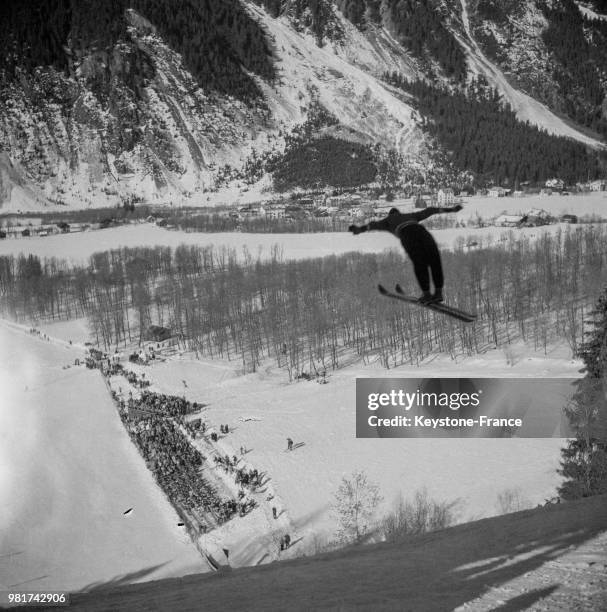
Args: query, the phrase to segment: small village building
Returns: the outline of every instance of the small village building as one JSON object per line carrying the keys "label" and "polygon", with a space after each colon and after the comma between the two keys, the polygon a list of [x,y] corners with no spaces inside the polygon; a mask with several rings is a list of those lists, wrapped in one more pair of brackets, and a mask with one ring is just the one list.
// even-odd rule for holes
{"label": "small village building", "polygon": [[274,219],[280,219],[285,217],[285,205],[276,205],[271,207],[266,208],[266,214],[267,218]]}
{"label": "small village building", "polygon": [[506,196],[507,192],[507,190],[500,186],[496,186],[489,189],[488,194],[489,197],[502,197]]}
{"label": "small village building", "polygon": [[547,225],[552,222],[552,217],[547,211],[540,209],[533,209],[527,213],[526,224],[530,226],[538,226]]}
{"label": "small village building", "polygon": [[501,227],[519,227],[526,221],[526,217],[523,215],[513,215],[503,214],[495,219],[495,225]]}
{"label": "small village building", "polygon": [[578,222],[578,218],[576,215],[570,214],[565,214],[560,219],[562,223],[577,224]]}
{"label": "small village building", "polygon": [[456,202],[456,198],[453,189],[449,188],[439,189],[436,198],[438,206],[446,206],[454,204]]}
{"label": "small village building", "polygon": [[303,198],[298,200],[297,199],[297,204],[303,208],[307,210],[312,210],[315,206],[315,200],[312,198]]}
{"label": "small village building", "polygon": [[607,180],[603,179],[599,179],[599,180],[592,181],[589,186],[591,191],[605,191],[607,188]]}
{"label": "small village building", "polygon": [[285,218],[296,219],[303,219],[308,218],[309,214],[306,210],[299,206],[295,205],[287,205],[285,208],[285,215],[284,213]]}
{"label": "small village building", "polygon": [[258,218],[265,217],[266,213],[265,209],[261,206],[255,206],[250,204],[240,208],[238,212],[239,216],[243,219],[252,218]]}
{"label": "small village building", "polygon": [[325,204],[329,206],[336,206],[340,208],[346,208],[360,203],[362,199],[360,195],[354,194],[343,194],[339,195],[326,197]]}
{"label": "small village building", "polygon": [[173,336],[173,335],[170,329],[162,326],[150,325],[146,331],[145,340],[155,342],[157,343],[169,341]]}
{"label": "small village building", "polygon": [[553,178],[546,180],[545,185],[548,188],[556,190],[561,190],[564,188],[565,184],[563,180],[558,178]]}

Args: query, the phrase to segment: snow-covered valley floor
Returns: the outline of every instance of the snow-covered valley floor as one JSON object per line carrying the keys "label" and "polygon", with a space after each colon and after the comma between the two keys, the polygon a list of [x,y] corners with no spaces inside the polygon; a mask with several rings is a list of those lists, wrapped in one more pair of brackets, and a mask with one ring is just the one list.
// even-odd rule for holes
{"label": "snow-covered valley floor", "polygon": [[[370,232],[354,237],[348,232],[271,234],[243,233],[197,233],[162,229],[149,222],[102,230],[47,236],[0,240],[0,255],[32,254],[41,257],[65,259],[84,266],[93,253],[113,249],[142,246],[149,247],[160,245],[175,248],[181,244],[204,247],[211,246],[218,251],[224,248],[232,250],[242,256],[245,249],[253,257],[269,258],[277,246],[285,259],[298,259],[342,254],[353,251],[376,253],[388,248],[401,248],[397,239],[384,232]],[[479,217],[487,221],[503,213],[524,214],[533,209],[541,209],[557,217],[566,213],[582,216],[594,215],[600,218],[607,217],[607,194],[599,192],[574,196],[540,196],[497,198],[474,196],[464,201],[464,209],[453,218],[472,224]],[[464,237],[482,244],[495,243],[512,232],[510,228],[490,226],[481,228],[465,227],[433,230],[432,232],[441,248],[452,248],[458,238]],[[561,223],[540,227],[532,227],[515,230],[515,236],[533,238],[548,232],[566,231],[576,227]],[[393,205],[402,207],[404,203],[397,200]]]}
{"label": "snow-covered valley floor", "polygon": [[[312,552],[335,535],[336,519],[330,506],[342,477],[362,468],[385,497],[378,516],[390,508],[398,494],[408,498],[424,487],[431,497],[447,501],[458,500],[458,521],[497,514],[497,495],[514,488],[531,507],[556,494],[561,439],[355,439],[355,381],[357,377],[457,376],[476,377],[579,377],[580,364],[565,346],[553,346],[546,356],[522,344],[455,361],[445,356],[434,356],[418,367],[402,367],[386,371],[377,364],[355,365],[330,373],[326,386],[307,381],[288,383],[286,373],[268,366],[253,374],[239,375],[241,363],[222,360],[196,360],[186,353],[149,366],[130,366],[139,374],[145,372],[154,390],[206,404],[202,417],[213,427],[228,423],[232,431],[218,440],[216,451],[238,456],[241,445],[248,450],[242,461],[268,476],[257,509],[202,537],[200,544],[216,558],[227,548],[231,566],[253,565]],[[37,326],[51,337],[50,342],[10,325],[0,325],[0,375],[2,379],[0,467],[0,588],[29,583],[29,587],[78,589],[104,582],[131,582],[205,571],[202,559],[178,524],[178,519],[125,432],[100,372],[65,366],[84,356],[82,343],[87,339],[86,323],[81,321]],[[253,254],[257,240],[276,243],[276,235],[224,235],[178,234],[143,225],[88,234],[2,243],[16,248],[18,244],[44,246],[44,254],[81,261],[90,253],[122,244],[173,244],[188,240],[238,248],[245,243]],[[347,234],[283,235],[286,257],[308,257],[356,249],[373,251],[385,249],[387,236],[372,233],[359,242]],[[295,545],[281,554],[276,541],[287,532]],[[451,240],[471,230],[444,230]],[[287,436],[295,440],[296,450],[285,453]],[[277,507],[279,518],[272,519],[271,506]]]}
{"label": "snow-covered valley floor", "polygon": [[[235,362],[195,360],[184,354],[150,366],[129,366],[152,381],[152,390],[204,403],[203,419],[214,429],[228,423],[231,433],[221,437],[215,449],[222,454],[239,455],[240,447],[246,448],[245,464],[266,474],[265,486],[257,496],[259,506],[245,517],[233,519],[200,539],[201,547],[223,563],[222,549],[227,549],[232,567],[258,564],[309,553],[333,538],[337,522],[332,510],[333,496],[342,478],[361,468],[380,487],[384,500],[378,514],[388,510],[399,493],[408,499],[424,487],[433,498],[458,501],[458,521],[465,521],[498,513],[497,495],[513,488],[531,506],[555,495],[561,439],[355,439],[355,380],[357,376],[455,376],[576,377],[580,364],[570,359],[563,346],[547,356],[534,356],[523,345],[515,347],[516,365],[507,366],[513,355],[497,351],[456,363],[440,356],[417,368],[402,367],[387,372],[376,365],[350,367],[330,374],[328,385],[307,381],[288,383],[285,372],[268,368],[242,377]],[[52,337],[50,342],[5,324],[1,326],[3,386],[6,400],[0,414],[3,424],[1,497],[4,501],[2,516],[3,583],[8,586],[32,581],[32,586],[79,588],[114,580],[129,582],[207,570],[185,533],[177,525],[177,518],[123,429],[100,372],[73,367],[63,369],[83,352]],[[288,532],[295,545],[280,554],[278,539]],[[285,453],[287,436],[295,441],[296,450]],[[272,519],[271,506],[278,508],[278,519]],[[116,391],[121,377],[114,377],[111,384]]]}

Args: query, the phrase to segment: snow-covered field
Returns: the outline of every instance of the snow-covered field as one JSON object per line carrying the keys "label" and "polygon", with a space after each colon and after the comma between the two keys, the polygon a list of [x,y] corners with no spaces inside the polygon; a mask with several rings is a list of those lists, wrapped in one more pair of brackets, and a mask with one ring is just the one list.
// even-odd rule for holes
{"label": "snow-covered field", "polygon": [[[412,496],[416,490],[426,487],[431,496],[446,500],[460,499],[459,520],[497,514],[497,495],[509,488],[519,488],[522,496],[534,505],[554,495],[559,479],[557,472],[561,439],[355,439],[355,381],[357,377],[477,376],[488,377],[577,377],[580,363],[569,359],[567,349],[557,350],[547,358],[534,357],[522,346],[518,346],[518,362],[510,368],[503,352],[494,352],[458,363],[442,358],[431,360],[421,368],[403,367],[387,371],[376,365],[346,369],[332,374],[328,385],[305,382],[287,384],[283,373],[268,370],[245,376],[236,376],[237,364],[183,360],[157,364],[145,370],[159,392],[185,395],[191,400],[209,404],[203,416],[211,425],[228,424],[235,430],[220,441],[222,454],[239,454],[240,445],[250,450],[245,457],[251,468],[266,472],[271,479],[267,490],[275,496],[270,504],[285,512],[276,523],[264,508],[255,510],[245,522],[233,521],[212,534],[212,541],[230,549],[230,560],[235,565],[256,563],[278,557],[276,546],[272,547],[271,531],[289,532],[294,540],[303,539],[300,549],[290,551],[293,555],[310,548],[316,536],[329,539],[334,535],[336,520],[331,508],[334,494],[342,478],[357,469],[365,470],[370,479],[378,484],[385,499],[381,511],[389,508],[397,495]],[[302,446],[290,453],[285,452],[287,436]]]}
{"label": "snow-covered field", "polygon": [[[42,237],[37,236],[26,238],[0,240],[0,255],[33,254],[42,257],[54,257],[84,264],[93,253],[122,247],[152,246],[161,245],[175,247],[181,244],[207,246],[232,249],[242,255],[244,246],[252,256],[270,257],[274,245],[279,245],[285,259],[298,259],[346,253],[355,250],[368,253],[377,252],[393,247],[401,249],[397,240],[383,232],[371,232],[354,237],[347,232],[310,234],[191,233],[179,231],[170,231],[146,223],[102,230]],[[505,212],[513,214],[522,213],[539,208],[557,216],[566,213],[607,217],[607,198],[605,193],[593,193],[576,196],[532,196],[520,198],[469,197],[464,203],[464,210],[456,216],[463,221],[474,220],[478,214],[484,219],[490,219]],[[469,236],[482,243],[490,237],[494,242],[502,235],[508,234],[509,229],[498,227],[477,228],[457,228],[433,231],[434,235],[442,248],[451,248],[459,236]],[[553,232],[568,226],[552,225],[547,227],[517,230],[517,235],[532,236],[545,232]]]}
{"label": "snow-covered field", "polygon": [[504,213],[511,214],[526,213],[534,209],[544,210],[555,216],[560,216],[564,214],[574,214],[579,216],[590,215],[597,215],[607,219],[607,192],[592,192],[565,196],[556,194],[548,195],[531,195],[520,197],[500,197],[476,196],[465,198],[463,204],[464,210],[458,214],[464,219],[478,215],[485,219],[491,219]]}
{"label": "snow-covered field", "polygon": [[[259,564],[308,552],[333,536],[337,522],[330,505],[341,478],[360,468],[380,486],[384,501],[379,512],[387,511],[398,494],[409,497],[423,487],[436,499],[457,500],[459,521],[497,514],[497,495],[513,488],[532,506],[555,494],[561,439],[355,439],[355,379],[360,376],[450,376],[577,377],[580,363],[570,359],[567,348],[557,347],[546,357],[535,356],[522,344],[508,352],[497,351],[457,362],[441,357],[431,359],[420,368],[403,367],[387,371],[375,364],[345,369],[331,374],[328,385],[305,382],[288,384],[284,372],[264,367],[258,373],[240,376],[237,362],[195,360],[186,355],[149,366],[132,366],[153,382],[152,390],[182,396],[206,404],[203,418],[213,427],[228,423],[232,433],[221,438],[217,450],[222,454],[239,455],[241,446],[247,449],[245,464],[266,473],[268,480],[257,498],[259,507],[242,519],[234,519],[201,539],[203,548],[221,562],[223,549],[229,549],[231,566]],[[14,348],[18,358],[3,358],[4,386],[10,399],[1,416],[18,441],[5,449],[2,499],[10,500],[3,510],[3,549],[10,553],[33,552],[32,538],[36,536],[38,556],[19,556],[20,564],[12,564],[7,585],[41,577],[40,586],[56,585],[60,575],[74,588],[128,574],[126,581],[199,571],[201,567],[175,517],[123,430],[99,373],[73,368],[62,370],[79,352],[59,341],[48,342],[1,327],[3,346]],[[40,506],[46,508],[47,523],[36,531],[25,531],[29,521],[37,521]],[[68,532],[96,550],[95,560],[65,537]],[[284,553],[278,553],[277,538],[288,532],[296,545]],[[285,453],[287,436],[295,440],[296,450]],[[58,557],[73,559],[57,571]],[[278,509],[279,519],[272,519],[271,506]],[[94,412],[82,413],[82,406],[94,407]],[[129,506],[135,509],[127,517],[122,514]],[[113,385],[127,386],[121,377]]]}
{"label": "snow-covered field", "polygon": [[[572,360],[567,347],[555,347],[547,356],[532,353],[528,347],[516,344],[507,353],[495,351],[456,362],[444,357],[433,357],[420,368],[403,367],[387,371],[375,364],[350,367],[331,374],[327,386],[305,381],[288,385],[286,373],[269,368],[241,377],[238,362],[193,360],[186,354],[143,369],[156,390],[207,404],[203,417],[214,427],[227,423],[233,432],[219,440],[219,452],[239,455],[241,445],[249,451],[243,460],[269,477],[264,492],[258,494],[259,507],[245,517],[232,520],[200,541],[215,558],[228,548],[232,566],[263,563],[313,550],[317,542],[332,538],[337,523],[331,509],[333,495],[342,477],[362,468],[380,487],[384,500],[381,511],[388,509],[397,495],[411,496],[424,486],[432,497],[459,501],[459,521],[497,513],[497,494],[515,488],[532,506],[555,494],[561,439],[355,439],[355,378],[373,376],[578,377],[580,364]],[[177,525],[177,518],[124,431],[99,372],[77,368],[61,368],[83,354],[81,347],[67,345],[67,339],[81,344],[88,338],[85,320],[46,325],[42,329],[54,338],[50,343],[0,325],[0,371],[3,386],[0,497],[2,501],[0,573],[2,584],[76,588],[122,577],[127,582],[204,570],[200,556]],[[268,255],[273,244],[282,243],[285,257],[299,258],[358,250],[374,252],[399,243],[383,233],[371,233],[355,238],[346,233],[309,235],[190,234],[166,231],[147,224],[89,233],[1,242],[1,253],[24,251],[83,262],[94,251],[121,246],[189,243],[241,249],[244,245],[255,255],[260,245]],[[467,208],[519,204],[526,200],[471,198]],[[487,230],[437,230],[439,242],[450,245],[457,237]],[[277,539],[288,532],[296,546],[279,554]],[[298,446],[293,453],[285,452],[287,436]],[[594,198],[586,210],[593,213],[602,200]],[[555,231],[559,225],[521,232]],[[279,519],[272,519],[271,506],[277,506]],[[563,199],[542,198],[555,206]]]}
{"label": "snow-covered field", "polygon": [[59,343],[45,341],[0,323],[0,383],[2,390],[0,405],[0,590],[33,589],[78,589],[104,582],[122,583],[207,571],[207,566],[183,529],[177,526],[178,518],[125,432],[104,382],[97,371],[73,366],[75,358],[82,356],[82,351]]}

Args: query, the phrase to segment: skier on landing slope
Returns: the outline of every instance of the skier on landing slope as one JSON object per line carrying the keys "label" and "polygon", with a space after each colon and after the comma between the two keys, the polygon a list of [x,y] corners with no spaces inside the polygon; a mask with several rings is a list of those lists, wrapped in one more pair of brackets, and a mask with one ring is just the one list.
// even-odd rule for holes
{"label": "skier on landing slope", "polygon": [[[460,204],[450,208],[430,207],[411,213],[402,213],[396,208],[391,209],[387,217],[379,221],[374,221],[362,226],[352,225],[347,229],[355,235],[372,230],[382,230],[390,232],[400,239],[402,245],[412,262],[418,283],[423,293],[419,300],[423,304],[439,303],[443,301],[443,290],[444,280],[442,266],[438,246],[429,232],[419,223],[434,214],[458,212],[463,209]],[[430,291],[430,268],[435,289],[434,295]]]}

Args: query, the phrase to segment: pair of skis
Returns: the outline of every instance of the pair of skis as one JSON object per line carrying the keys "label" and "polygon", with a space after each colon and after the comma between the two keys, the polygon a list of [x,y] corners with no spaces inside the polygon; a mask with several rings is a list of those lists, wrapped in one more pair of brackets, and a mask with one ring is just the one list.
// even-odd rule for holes
{"label": "pair of skis", "polygon": [[476,321],[477,315],[466,312],[441,302],[437,303],[426,303],[420,302],[418,298],[405,295],[401,287],[397,284],[394,292],[390,291],[379,283],[378,290],[382,295],[408,303],[417,305],[438,312],[467,323]]}

